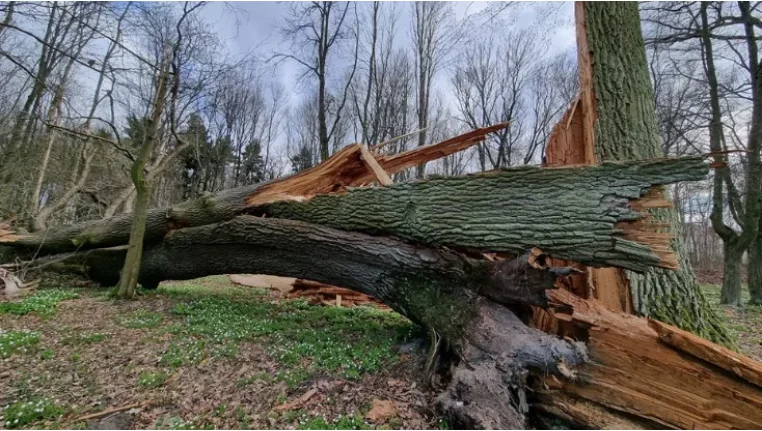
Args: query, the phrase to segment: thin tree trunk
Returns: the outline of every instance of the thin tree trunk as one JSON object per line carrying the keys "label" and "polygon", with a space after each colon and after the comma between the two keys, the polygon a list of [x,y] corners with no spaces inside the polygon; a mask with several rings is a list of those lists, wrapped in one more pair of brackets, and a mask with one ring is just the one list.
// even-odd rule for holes
{"label": "thin tree trunk", "polygon": [[149,124],[146,129],[145,137],[139,153],[131,168],[131,175],[136,191],[136,202],[132,220],[129,243],[119,284],[116,295],[121,299],[131,299],[134,294],[140,271],[148,210],[150,203],[152,186],[144,170],[147,163],[156,145],[160,124],[166,101],[167,89],[168,61],[165,57],[164,62],[158,73],[156,84],[156,92]]}
{"label": "thin tree trunk", "polygon": [[750,293],[750,299],[749,304],[754,305],[762,305],[762,240],[758,237],[752,244],[749,250],[748,255],[749,259],[748,264],[748,285]]}
{"label": "thin tree trunk", "polygon": [[724,243],[724,265],[723,281],[721,293],[721,303],[734,306],[742,306],[742,279],[741,262],[743,254],[745,250],[740,248],[732,241]]}

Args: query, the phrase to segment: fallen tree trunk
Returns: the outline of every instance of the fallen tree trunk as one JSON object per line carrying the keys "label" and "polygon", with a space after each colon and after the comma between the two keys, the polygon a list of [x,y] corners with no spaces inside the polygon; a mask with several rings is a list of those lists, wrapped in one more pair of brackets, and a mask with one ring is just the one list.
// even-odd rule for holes
{"label": "fallen tree trunk", "polygon": [[[762,388],[758,387],[761,364],[666,325],[612,311],[594,300],[583,300],[564,291],[549,290],[558,278],[571,273],[569,268],[544,268],[542,255],[526,254],[512,260],[495,262],[470,258],[451,250],[425,248],[390,238],[370,236],[294,221],[242,216],[221,224],[179,230],[145,251],[140,281],[154,284],[165,279],[184,279],[222,273],[260,273],[303,278],[338,285],[369,294],[440,335],[452,348],[460,360],[455,366],[450,384],[437,403],[459,426],[475,428],[521,428],[530,405],[589,427],[612,427],[647,428],[656,426],[682,428],[759,428],[762,424]],[[81,252],[58,263],[86,269],[96,280],[116,280],[124,250],[115,249]],[[526,305],[547,309],[557,319],[576,326],[575,338],[585,342],[586,347],[524,326],[531,314]],[[523,387],[528,381],[533,390],[528,393]]]}
{"label": "fallen tree trunk", "polygon": [[589,167],[557,168],[524,167],[461,177],[450,177],[390,185],[386,187],[352,189],[341,195],[319,195],[305,202],[283,201],[253,207],[246,211],[251,214],[305,221],[347,230],[394,236],[419,243],[482,251],[519,253],[535,246],[553,256],[597,266],[615,266],[641,271],[651,267],[677,268],[678,264],[668,246],[670,234],[658,232],[663,226],[648,223],[643,212],[645,208],[670,205],[665,199],[650,199],[649,189],[673,182],[703,178],[708,168],[702,157],[607,164]]}
{"label": "fallen tree trunk", "polygon": [[[377,174],[367,161],[368,153],[359,143],[343,148],[321,164],[288,177],[269,182],[222,191],[214,195],[210,194],[167,208],[149,210],[147,214],[145,236],[146,243],[159,241],[170,231],[181,228],[206,225],[228,220],[240,214],[250,204],[262,204],[286,199],[305,199],[320,193],[332,193],[344,190],[350,186],[360,186],[378,181]],[[20,235],[0,227],[0,243],[29,250],[38,253],[49,254],[118,246],[128,243],[133,218],[131,213],[125,213],[110,218],[59,228],[52,228],[30,235]],[[376,162],[388,175],[405,169],[461,151],[484,140],[487,134],[507,127],[508,123],[500,123],[495,125],[474,130],[432,145],[415,149],[395,155],[376,155]]]}
{"label": "fallen tree trunk", "polygon": [[[438,398],[442,409],[461,425],[478,428],[524,428],[526,408],[525,381],[530,371],[563,376],[572,374],[571,368],[585,361],[584,347],[528,327],[507,307],[519,304],[547,305],[545,290],[553,287],[556,279],[568,271],[564,268],[543,268],[534,262],[536,255],[526,255],[514,260],[493,262],[468,258],[452,251],[423,248],[392,239],[375,237],[294,221],[242,216],[222,224],[179,230],[144,252],[140,276],[141,283],[153,284],[166,279],[186,279],[215,274],[238,273],[260,273],[309,279],[343,286],[374,296],[397,311],[440,335],[463,361],[455,369],[451,387]],[[57,262],[58,267],[81,267],[94,279],[109,283],[116,281],[125,249],[88,250]]]}
{"label": "fallen tree trunk", "polygon": [[[209,224],[220,218],[229,219],[243,211],[256,215],[306,221],[345,230],[394,236],[418,243],[479,251],[506,252],[517,254],[536,246],[546,253],[591,265],[615,266],[641,271],[654,266],[676,268],[678,263],[667,246],[671,235],[661,231],[664,226],[649,222],[644,209],[670,205],[666,200],[653,198],[650,189],[678,181],[699,180],[707,174],[708,166],[701,157],[607,164],[589,167],[547,168],[526,167],[460,177],[439,178],[372,188],[352,189],[340,194],[318,195],[305,202],[285,200],[263,204],[259,194],[249,195],[246,208],[240,201],[245,192],[238,188],[207,204],[182,206],[149,214],[147,231],[153,234],[146,242],[157,242],[173,227],[193,226]],[[71,229],[0,241],[12,246],[34,247],[49,251],[121,245],[129,229],[128,216],[92,225],[84,231]]]}

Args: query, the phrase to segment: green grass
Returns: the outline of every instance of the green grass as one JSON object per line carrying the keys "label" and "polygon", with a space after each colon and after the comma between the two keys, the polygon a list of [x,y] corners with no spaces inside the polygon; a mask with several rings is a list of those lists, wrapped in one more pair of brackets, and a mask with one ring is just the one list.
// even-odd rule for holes
{"label": "green grass", "polygon": [[207,355],[207,343],[203,340],[186,340],[179,342],[172,342],[158,360],[160,364],[174,368],[186,365],[197,364],[201,362]]}
{"label": "green grass", "polygon": [[63,338],[60,342],[64,345],[78,345],[91,344],[98,343],[106,339],[106,334],[102,333],[97,333],[85,334],[79,333],[74,335]]}
{"label": "green grass", "polygon": [[40,339],[39,333],[32,331],[25,330],[19,331],[4,331],[0,328],[0,359],[5,359],[10,357],[11,355],[19,353],[26,353],[30,351],[39,343]]}
{"label": "green grass", "polygon": [[173,333],[209,340],[212,344],[221,345],[238,342],[242,340],[263,339],[268,347],[268,353],[281,364],[290,368],[280,372],[277,378],[285,382],[291,387],[296,386],[317,372],[328,372],[352,379],[357,378],[362,374],[376,372],[396,358],[391,346],[411,334],[413,327],[411,323],[397,314],[366,307],[349,308],[312,306],[301,300],[267,302],[258,297],[240,298],[214,295],[176,304],[170,313],[184,318],[182,322],[170,328]]}
{"label": "green grass", "polygon": [[37,292],[18,301],[0,303],[0,314],[4,313],[18,315],[24,315],[32,313],[42,317],[49,317],[53,315],[58,304],[63,301],[78,298],[78,293],[69,290],[53,289],[46,289]]}
{"label": "green grass", "polygon": [[42,351],[41,351],[39,356],[41,360],[49,360],[54,358],[55,356],[55,351],[51,349],[46,349]]}
{"label": "green grass", "polygon": [[303,415],[299,419],[299,424],[297,429],[304,430],[364,430],[373,429],[373,427],[366,423],[358,413],[353,415],[341,415],[331,420],[327,420],[327,418],[323,416],[311,416]]}
{"label": "green grass", "polygon": [[145,310],[138,310],[130,316],[121,319],[121,325],[128,328],[139,329],[154,328],[159,326],[163,321],[164,317],[162,314]]}
{"label": "green grass", "polygon": [[159,371],[147,371],[143,371],[139,374],[137,382],[138,386],[144,389],[150,389],[162,386],[167,380],[168,376],[165,372]]}
{"label": "green grass", "polygon": [[18,428],[23,427],[37,421],[54,419],[63,415],[67,410],[46,398],[38,398],[29,400],[16,402],[6,407],[3,412],[4,423],[7,428]]}

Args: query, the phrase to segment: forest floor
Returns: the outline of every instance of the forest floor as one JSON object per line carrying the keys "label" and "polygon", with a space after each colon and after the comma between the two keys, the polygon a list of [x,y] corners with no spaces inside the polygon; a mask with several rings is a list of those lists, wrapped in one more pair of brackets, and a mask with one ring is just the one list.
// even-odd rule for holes
{"label": "forest floor", "polygon": [[[104,290],[90,287],[71,287],[74,281],[57,282],[60,288],[42,287],[35,293],[16,302],[0,302],[0,428],[37,428],[280,429],[435,429],[448,426],[432,412],[434,394],[419,380],[426,347],[416,326],[396,313],[365,307],[352,308],[312,306],[301,300],[285,300],[273,297],[268,290],[232,285],[225,275],[186,282],[164,283],[155,292],[142,292],[136,301],[112,301]],[[86,418],[91,414],[121,408],[121,412],[98,418]]]}
{"label": "forest floor", "polygon": [[[701,286],[705,295],[712,305],[718,309],[722,316],[726,317],[726,323],[728,327],[737,338],[738,348],[741,352],[762,362],[762,306],[747,306],[740,308],[723,306],[719,304],[720,298],[721,286],[716,284],[704,284]],[[744,303],[748,302],[749,298],[749,294],[748,289],[744,286],[742,298]]]}
{"label": "forest floor", "polygon": [[[424,338],[416,326],[397,314],[368,307],[352,308],[313,306],[301,300],[285,300],[272,296],[269,290],[233,285],[225,275],[184,282],[163,283],[155,292],[142,291],[136,301],[113,301],[105,291],[71,279],[48,279],[35,293],[15,302],[0,302],[0,428],[181,429],[329,429],[433,429],[449,427],[432,409],[436,390],[431,390],[420,380],[426,355]],[[727,319],[728,324],[738,337],[740,350],[762,361],[762,307],[748,307],[742,310],[719,306],[719,286],[703,285],[704,293]],[[102,417],[87,417],[100,412]]]}

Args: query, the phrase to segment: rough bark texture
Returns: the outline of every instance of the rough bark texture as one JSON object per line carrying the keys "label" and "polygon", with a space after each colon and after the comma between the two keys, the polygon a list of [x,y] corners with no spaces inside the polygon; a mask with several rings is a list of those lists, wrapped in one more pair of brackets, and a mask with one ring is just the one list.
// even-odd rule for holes
{"label": "rough bark texture", "polygon": [[[463,426],[481,428],[523,428],[527,406],[524,388],[528,374],[569,376],[572,368],[587,360],[583,344],[563,340],[528,327],[505,305],[528,304],[547,307],[546,290],[552,288],[557,277],[568,272],[564,268],[549,269],[536,264],[532,256],[524,256],[514,261],[491,261],[472,259],[450,250],[422,248],[396,240],[343,231],[296,221],[241,216],[227,222],[177,231],[155,246],[144,250],[140,281],[152,286],[164,279],[189,279],[207,275],[233,273],[263,273],[309,279],[344,286],[373,296],[414,321],[439,333],[462,361],[455,368],[451,386],[437,399],[444,412]],[[124,248],[82,252],[55,264],[83,269],[94,279],[106,283],[115,282],[125,254]]]}
{"label": "rough bark texture", "polygon": [[754,305],[762,305],[762,239],[757,238],[752,244],[749,251],[748,278],[748,283],[750,294],[750,299],[749,304]]}
{"label": "rough bark texture", "polygon": [[[305,278],[348,287],[373,296],[440,335],[460,359],[453,370],[451,383],[438,399],[438,405],[459,426],[469,428],[522,428],[527,407],[535,405],[588,427],[603,426],[637,428],[660,426],[682,428],[759,428],[762,424],[762,366],[757,362],[668,325],[612,311],[594,300],[585,300],[559,290],[547,290],[566,269],[546,269],[534,254],[513,260],[492,262],[470,258],[450,250],[424,248],[389,238],[364,235],[296,221],[241,216],[224,223],[180,230],[144,252],[141,281],[154,284],[164,279],[181,279],[221,273],[264,273]],[[569,323],[584,333],[584,346],[526,327],[519,317],[524,303],[548,307],[555,318]],[[83,251],[56,265],[84,266],[95,279],[116,280],[125,253],[123,249]],[[510,298],[496,296],[508,286],[516,286]],[[533,391],[525,393],[524,384],[533,385]]]}
{"label": "rough bark texture", "polygon": [[[649,75],[637,4],[625,2],[584,2],[589,48],[591,52],[597,120],[595,126],[595,152],[600,160],[633,160],[657,157],[660,153],[660,142],[656,120],[652,88]],[[675,234],[671,244],[678,256],[680,267],[676,272],[654,268],[643,274],[627,272],[635,312],[643,316],[652,317],[690,331],[717,342],[727,344],[732,342],[726,330],[701,293],[686,255],[679,230],[679,220],[675,211],[670,209],[652,210],[654,219],[670,223]]]}
{"label": "rough bark texture", "polygon": [[742,293],[742,280],[741,261],[745,250],[739,248],[736,244],[737,239],[729,239],[723,243],[724,256],[723,263],[723,280],[720,303],[735,306],[743,306]]}
{"label": "rough bark texture", "polygon": [[688,158],[609,164],[591,167],[547,168],[526,167],[462,177],[441,178],[392,185],[387,187],[352,189],[342,195],[319,195],[306,202],[283,201],[248,209],[251,214],[306,221],[340,229],[395,236],[420,243],[486,251],[520,253],[535,246],[549,254],[596,266],[618,266],[640,271],[650,266],[676,267],[665,245],[659,242],[656,233],[649,239],[646,234],[653,231],[648,223],[624,225],[642,218],[643,214],[633,210],[630,201],[645,195],[651,186],[703,177],[708,169],[702,158]]}
{"label": "rough bark texture", "polygon": [[[340,150],[324,163],[286,178],[259,184],[226,190],[214,195],[208,195],[167,208],[149,210],[146,220],[145,242],[157,242],[173,229],[211,224],[231,219],[241,214],[247,206],[287,199],[303,199],[319,193],[330,193],[340,191],[349,186],[357,186],[374,181],[376,177],[361,157],[361,145],[352,145]],[[128,243],[133,214],[125,213],[98,221],[42,231],[31,235],[17,235],[11,232],[4,232],[0,237],[0,242],[42,253],[57,253],[123,245]],[[427,147],[419,148],[391,156],[375,156],[379,164],[389,174],[415,166],[422,160],[434,160],[468,148],[483,140],[485,135],[507,127],[507,122],[474,130]]]}

